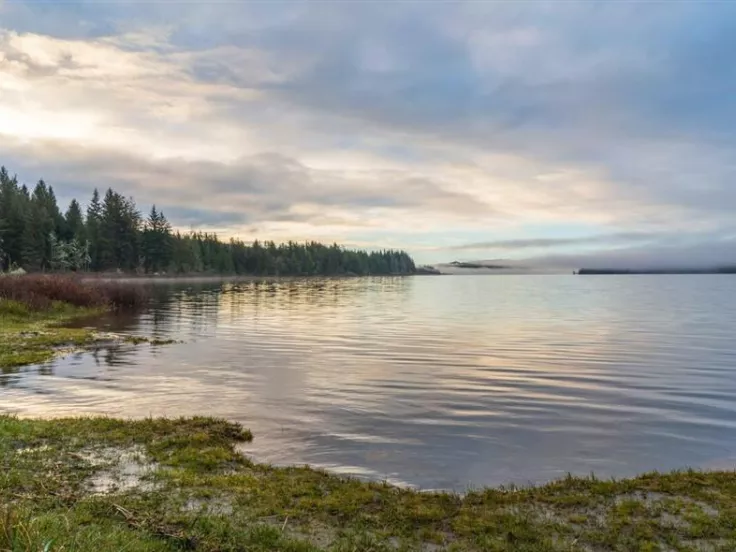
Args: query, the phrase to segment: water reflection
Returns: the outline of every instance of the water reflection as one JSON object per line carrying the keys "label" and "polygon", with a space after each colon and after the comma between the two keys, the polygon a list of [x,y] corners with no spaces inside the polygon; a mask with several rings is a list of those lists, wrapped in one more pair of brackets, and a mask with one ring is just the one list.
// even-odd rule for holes
{"label": "water reflection", "polygon": [[0,410],[36,415],[89,412],[128,416],[210,414],[238,420],[254,430],[257,439],[247,450],[259,459],[276,463],[313,463],[341,472],[434,488],[547,480],[569,472],[626,475],[645,470],[709,464],[736,457],[736,380],[733,376],[736,354],[731,335],[736,319],[736,280],[726,276],[572,278],[547,276],[500,276],[300,280],[157,286],[153,308],[133,316],[108,316],[94,322],[103,330],[185,340],[183,345],[157,347],[122,344],[0,376]]}

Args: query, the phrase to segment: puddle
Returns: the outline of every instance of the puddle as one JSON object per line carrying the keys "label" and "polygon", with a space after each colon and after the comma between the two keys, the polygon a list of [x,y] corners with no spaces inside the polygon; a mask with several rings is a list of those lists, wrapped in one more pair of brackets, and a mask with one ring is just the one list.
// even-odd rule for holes
{"label": "puddle", "polygon": [[146,492],[154,490],[155,484],[146,478],[157,469],[158,465],[147,457],[142,447],[132,447],[124,449],[112,447],[84,451],[79,455],[94,467],[101,468],[87,480],[87,484],[92,494],[110,494],[134,490],[138,490]]}

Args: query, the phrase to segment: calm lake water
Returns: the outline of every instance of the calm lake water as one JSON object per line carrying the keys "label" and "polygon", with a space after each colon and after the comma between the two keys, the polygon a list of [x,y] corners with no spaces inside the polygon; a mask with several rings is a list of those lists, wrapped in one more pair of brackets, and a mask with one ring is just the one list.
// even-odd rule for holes
{"label": "calm lake water", "polygon": [[0,411],[31,415],[98,413],[125,416],[212,414],[243,422],[257,437],[245,450],[256,459],[280,464],[311,464],[344,473],[422,487],[462,490],[483,485],[540,482],[572,473],[624,476],[655,469],[664,470],[688,466],[715,468],[736,466],[736,276],[514,276],[508,275],[346,279],[156,286],[156,306],[140,315],[102,319],[97,325],[113,331],[185,340],[183,344],[159,346],[124,344],[0,375]]}

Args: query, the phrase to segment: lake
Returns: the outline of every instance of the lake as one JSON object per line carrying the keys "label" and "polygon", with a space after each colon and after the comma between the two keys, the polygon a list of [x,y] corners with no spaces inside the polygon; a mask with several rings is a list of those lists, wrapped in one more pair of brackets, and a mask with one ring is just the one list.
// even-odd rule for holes
{"label": "lake", "polygon": [[103,330],[181,340],[181,344],[161,346],[122,344],[0,374],[0,411],[36,416],[101,413],[125,417],[195,415],[220,416],[243,423],[256,437],[244,450],[257,460],[279,464],[311,464],[337,472],[423,488],[464,490],[478,486],[547,481],[570,473],[620,476],[685,467],[734,468],[736,462],[736,277],[726,275],[642,276],[506,275],[284,280],[257,282],[156,285],[154,306],[136,315],[107,316],[94,323]]}

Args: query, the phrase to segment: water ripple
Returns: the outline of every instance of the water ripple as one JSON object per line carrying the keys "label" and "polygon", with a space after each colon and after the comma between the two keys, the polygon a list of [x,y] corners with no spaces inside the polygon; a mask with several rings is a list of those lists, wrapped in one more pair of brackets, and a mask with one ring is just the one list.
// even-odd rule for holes
{"label": "water ripple", "polygon": [[121,345],[0,375],[0,411],[32,415],[99,413],[126,416],[210,414],[241,421],[255,431],[256,441],[244,449],[258,459],[279,464],[310,463],[342,473],[423,487],[464,489],[471,485],[538,482],[570,472],[623,476],[646,470],[719,465],[736,457],[736,346],[732,336],[736,321],[736,278],[725,276],[632,277],[498,276],[490,277],[390,278],[253,282],[219,285],[160,286],[155,306],[144,314],[103,317],[98,324],[107,330],[183,340],[185,344],[163,347]]}

